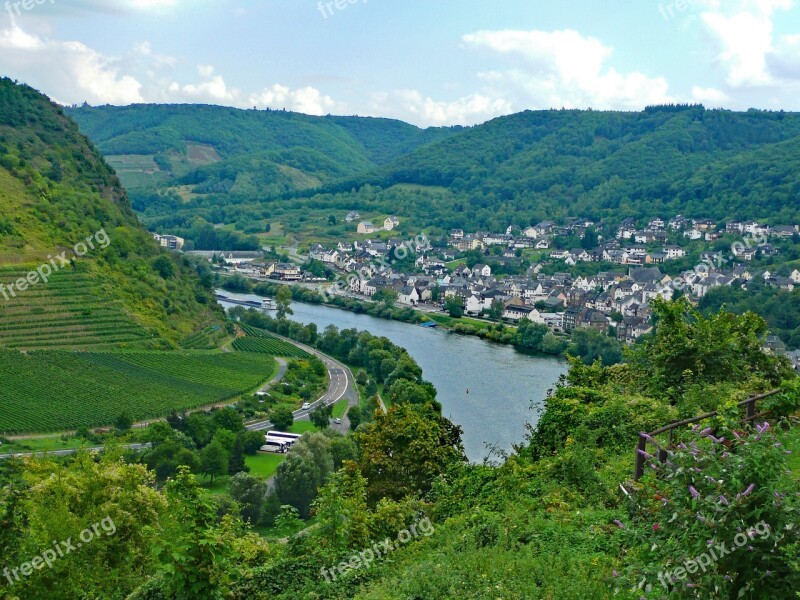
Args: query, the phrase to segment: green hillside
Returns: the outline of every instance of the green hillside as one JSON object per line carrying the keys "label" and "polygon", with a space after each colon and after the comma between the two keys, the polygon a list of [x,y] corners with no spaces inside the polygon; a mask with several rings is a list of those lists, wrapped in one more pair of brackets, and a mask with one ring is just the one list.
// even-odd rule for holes
{"label": "green hillside", "polygon": [[[162,250],[136,219],[126,194],[114,172],[61,109],[33,89],[2,78],[0,82],[0,283],[7,287],[0,289],[0,346],[16,348],[86,348],[122,343],[150,347],[172,347],[181,339],[207,325],[221,322],[221,313],[197,272],[199,267]],[[43,275],[29,286],[20,281],[41,267]]]}
{"label": "green hillside", "polygon": [[397,121],[343,117],[319,118],[280,112],[247,111],[195,106],[81,108],[70,111],[134,189],[134,206],[149,227],[182,235],[193,241],[207,237],[212,224],[231,232],[229,249],[246,249],[256,244],[254,237],[237,239],[233,234],[259,235],[270,244],[284,238],[270,235],[268,224],[297,239],[338,239],[349,229],[328,224],[332,214],[339,221],[349,210],[358,209],[365,218],[397,213],[409,231],[427,228],[481,230],[503,230],[512,222],[520,225],[577,216],[615,221],[630,216],[639,218],[680,214],[711,218],[768,219],[776,223],[800,222],[797,173],[800,141],[800,114],[779,112],[707,110],[700,106],[655,106],[641,112],[529,111],[504,117],[470,128],[420,130]]}
{"label": "green hillside", "polygon": [[[453,219],[481,227],[493,222],[532,221],[582,215],[590,218],[684,214],[714,218],[782,218],[795,223],[800,215],[796,174],[800,136],[800,115],[788,113],[708,111],[700,107],[655,107],[639,113],[579,111],[531,111],[500,118],[405,156],[383,168],[366,181],[385,188],[406,183],[447,187],[453,194],[452,205],[467,215]],[[351,182],[340,189],[350,190]]]}
{"label": "green hillside", "polygon": [[68,109],[69,113],[109,160],[129,189],[191,183],[199,193],[218,192],[249,194],[279,194],[289,191],[308,189],[346,177],[351,177],[397,158],[427,143],[439,140],[451,134],[451,129],[421,129],[399,121],[353,117],[317,117],[284,111],[241,110],[216,106],[196,105],[137,105],[125,107],[84,107]]}

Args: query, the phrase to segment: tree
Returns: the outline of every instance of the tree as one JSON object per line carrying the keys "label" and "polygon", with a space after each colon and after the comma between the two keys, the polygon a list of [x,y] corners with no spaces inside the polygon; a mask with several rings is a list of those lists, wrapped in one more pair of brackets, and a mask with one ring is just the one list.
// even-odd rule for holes
{"label": "tree", "polygon": [[464,313],[464,308],[462,299],[458,296],[449,296],[445,301],[445,308],[450,316],[454,318],[461,318]]}
{"label": "tree", "polygon": [[328,219],[328,223],[329,225],[334,226],[337,224],[337,220],[335,215],[329,215]]}
{"label": "tree", "polygon": [[176,268],[174,263],[168,255],[162,254],[153,261],[153,269],[164,279],[170,279],[174,277],[176,272]]}
{"label": "tree", "polygon": [[433,411],[411,405],[401,404],[390,407],[387,413],[378,414],[375,421],[355,434],[360,451],[359,468],[368,481],[368,497],[373,504],[383,498],[396,499],[423,494],[430,490],[433,482],[453,464],[465,460],[460,429]]}
{"label": "tree", "polygon": [[322,433],[306,435],[294,444],[287,457],[278,469],[275,482],[275,489],[282,503],[293,505],[304,519],[310,515],[311,504],[317,495],[319,489],[327,480],[333,470],[333,462],[330,439]]}
{"label": "tree", "polygon": [[240,434],[245,454],[250,455],[256,455],[258,451],[264,445],[265,439],[263,432],[259,431],[245,431]]}
{"label": "tree", "polygon": [[389,289],[378,290],[372,297],[372,300],[376,302],[380,302],[384,303],[387,308],[393,308],[399,298],[399,294],[395,290]]}
{"label": "tree", "polygon": [[488,310],[488,315],[491,320],[496,322],[501,319],[505,309],[505,305],[503,301],[499,299],[494,299],[491,304],[490,308]]}
{"label": "tree", "polygon": [[327,428],[329,425],[333,410],[333,406],[331,405],[326,406],[320,405],[310,413],[309,417],[314,426],[321,430]]}
{"label": "tree", "polygon": [[292,294],[291,289],[287,286],[281,286],[277,293],[275,298],[277,307],[276,317],[279,321],[285,319],[287,315],[294,314],[290,307],[292,299]]}
{"label": "tree", "polygon": [[290,428],[294,422],[294,419],[291,407],[284,404],[280,404],[270,411],[270,420],[275,427],[279,430],[286,430]]}
{"label": "tree", "polygon": [[347,416],[350,423],[350,430],[355,431],[362,422],[362,414],[361,409],[357,406],[351,406],[348,411]]}
{"label": "tree", "polygon": [[133,424],[133,420],[128,413],[123,413],[118,416],[115,422],[115,427],[119,432],[123,432],[127,431],[131,429]]}
{"label": "tree", "polygon": [[214,477],[226,474],[228,471],[229,458],[228,454],[222,445],[217,441],[213,441],[200,452],[200,464],[201,472],[211,478],[211,482],[213,485]]}
{"label": "tree", "polygon": [[241,513],[242,518],[248,521],[254,526],[259,524],[267,493],[267,487],[265,482],[257,478],[241,472],[231,478],[229,486],[229,492],[232,499],[240,505]]}

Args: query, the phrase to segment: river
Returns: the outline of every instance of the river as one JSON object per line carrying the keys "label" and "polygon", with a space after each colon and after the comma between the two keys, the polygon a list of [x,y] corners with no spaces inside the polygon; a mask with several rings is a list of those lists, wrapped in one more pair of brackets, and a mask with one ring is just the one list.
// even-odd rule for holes
{"label": "river", "polygon": [[[535,424],[547,393],[566,370],[566,362],[555,358],[524,355],[510,346],[494,344],[475,337],[455,334],[439,329],[426,329],[415,325],[376,318],[331,307],[293,302],[291,319],[305,324],[315,323],[321,331],[330,324],[342,329],[354,328],[387,338],[408,351],[423,369],[424,377],[435,385],[445,416],[462,427],[464,446],[470,461],[479,462],[489,455],[488,445],[507,451],[525,439],[526,423]],[[261,301],[260,297],[219,291],[230,298]]]}

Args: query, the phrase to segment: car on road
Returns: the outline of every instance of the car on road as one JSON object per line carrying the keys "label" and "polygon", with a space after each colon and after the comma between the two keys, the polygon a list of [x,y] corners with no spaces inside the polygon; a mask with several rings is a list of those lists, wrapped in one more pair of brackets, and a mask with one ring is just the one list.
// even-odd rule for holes
{"label": "car on road", "polygon": [[307,403],[307,402],[302,405],[302,410],[306,410],[310,408],[311,407],[310,403]]}

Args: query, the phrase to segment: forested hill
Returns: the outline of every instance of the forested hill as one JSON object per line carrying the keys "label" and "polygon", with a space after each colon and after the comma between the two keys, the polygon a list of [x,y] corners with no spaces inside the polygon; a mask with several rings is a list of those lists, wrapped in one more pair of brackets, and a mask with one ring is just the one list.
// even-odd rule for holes
{"label": "forested hill", "polygon": [[[654,107],[638,113],[579,111],[531,111],[499,118],[412,153],[377,171],[367,182],[386,188],[400,183],[444,187],[469,199],[475,210],[496,210],[510,203],[514,211],[523,211],[534,220],[566,216],[663,216],[681,213],[712,218],[771,218],[783,222],[798,222],[800,215],[798,168],[800,163],[800,114],[755,111],[740,113],[694,107]],[[352,181],[339,189],[350,189]]]}
{"label": "forested hill", "polygon": [[[106,346],[120,342],[135,347],[169,346],[205,324],[222,322],[208,289],[197,273],[197,268],[163,251],[137,220],[123,187],[111,168],[62,109],[31,88],[0,78],[0,283],[8,286],[48,261],[54,271],[48,282],[40,280],[26,288],[14,283],[16,292],[0,295],[0,314],[4,315],[0,346],[24,348]],[[68,264],[48,258],[62,255]]]}
{"label": "forested hill", "polygon": [[319,117],[284,111],[243,110],[207,105],[134,105],[125,107],[85,107],[67,109],[86,135],[95,142],[129,188],[163,185],[186,184],[199,187],[199,192],[237,192],[241,194],[275,194],[312,188],[368,171],[408,153],[428,143],[438,141],[456,132],[457,128],[422,129],[396,120],[353,117]]}
{"label": "forested hill", "polygon": [[[149,106],[78,108],[68,111],[111,163],[151,224],[184,221],[200,216],[217,224],[221,207],[240,205],[226,209],[225,224],[240,222],[246,231],[277,202],[297,198],[297,205],[335,208],[345,206],[396,212],[420,226],[433,223],[470,229],[491,229],[566,217],[611,218],[685,215],[718,219],[765,219],[782,224],[799,222],[800,114],[779,112],[706,110],[701,106],[659,106],[641,112],[529,111],[496,119],[472,128],[421,129],[398,121],[353,117],[314,117],[282,111],[240,110],[208,106]],[[432,192],[438,199],[430,214],[418,214]],[[374,188],[393,189],[393,195],[382,203]],[[151,192],[169,189],[172,201],[165,203]]]}

